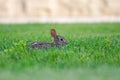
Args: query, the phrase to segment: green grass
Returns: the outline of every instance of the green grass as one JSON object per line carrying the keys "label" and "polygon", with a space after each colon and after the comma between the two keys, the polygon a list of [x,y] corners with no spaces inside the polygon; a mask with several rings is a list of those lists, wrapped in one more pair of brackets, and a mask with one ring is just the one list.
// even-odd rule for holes
{"label": "green grass", "polygon": [[[120,80],[120,75],[119,77],[120,71],[120,23],[96,23],[88,24],[82,23],[80,24],[0,24],[0,80],[31,80],[35,80],[39,79],[44,80],[81,80],[79,79],[86,80]],[[50,42],[52,41],[52,37],[50,35],[50,31],[48,31],[52,28],[55,28],[58,34],[62,35],[63,36],[68,40],[69,44],[66,46],[59,49],[55,48],[56,47],[45,50],[36,50],[28,49],[26,46],[32,42],[35,41],[43,41]]]}

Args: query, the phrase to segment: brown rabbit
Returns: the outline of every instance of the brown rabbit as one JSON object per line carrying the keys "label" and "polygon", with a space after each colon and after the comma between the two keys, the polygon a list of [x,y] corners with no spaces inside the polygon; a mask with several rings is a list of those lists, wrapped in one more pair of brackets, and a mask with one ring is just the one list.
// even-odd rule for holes
{"label": "brown rabbit", "polygon": [[60,47],[68,44],[68,43],[65,39],[65,38],[59,35],[57,35],[55,29],[51,29],[51,31],[50,29],[51,35],[53,38],[54,39],[53,42],[49,43],[50,42],[34,42],[29,45],[29,47],[34,49],[37,48],[39,49],[44,48],[50,48],[55,46],[59,48]]}

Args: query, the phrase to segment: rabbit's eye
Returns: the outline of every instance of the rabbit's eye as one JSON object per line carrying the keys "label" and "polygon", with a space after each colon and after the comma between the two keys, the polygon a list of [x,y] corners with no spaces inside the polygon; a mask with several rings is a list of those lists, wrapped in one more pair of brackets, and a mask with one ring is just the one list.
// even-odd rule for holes
{"label": "rabbit's eye", "polygon": [[59,39],[62,41],[63,41],[63,39]]}

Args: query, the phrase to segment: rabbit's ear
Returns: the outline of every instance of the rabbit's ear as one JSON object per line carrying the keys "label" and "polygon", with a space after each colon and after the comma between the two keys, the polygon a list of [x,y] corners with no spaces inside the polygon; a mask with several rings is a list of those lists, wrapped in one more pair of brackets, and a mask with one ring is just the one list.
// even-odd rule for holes
{"label": "rabbit's ear", "polygon": [[51,29],[51,35],[52,37],[56,37],[57,35],[55,29]]}

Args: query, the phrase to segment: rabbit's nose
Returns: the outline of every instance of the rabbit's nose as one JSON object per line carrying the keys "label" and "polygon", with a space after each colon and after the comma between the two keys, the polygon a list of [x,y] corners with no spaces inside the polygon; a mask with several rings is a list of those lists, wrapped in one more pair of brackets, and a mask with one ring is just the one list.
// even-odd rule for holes
{"label": "rabbit's nose", "polygon": [[68,44],[67,40],[65,43],[66,44]]}

